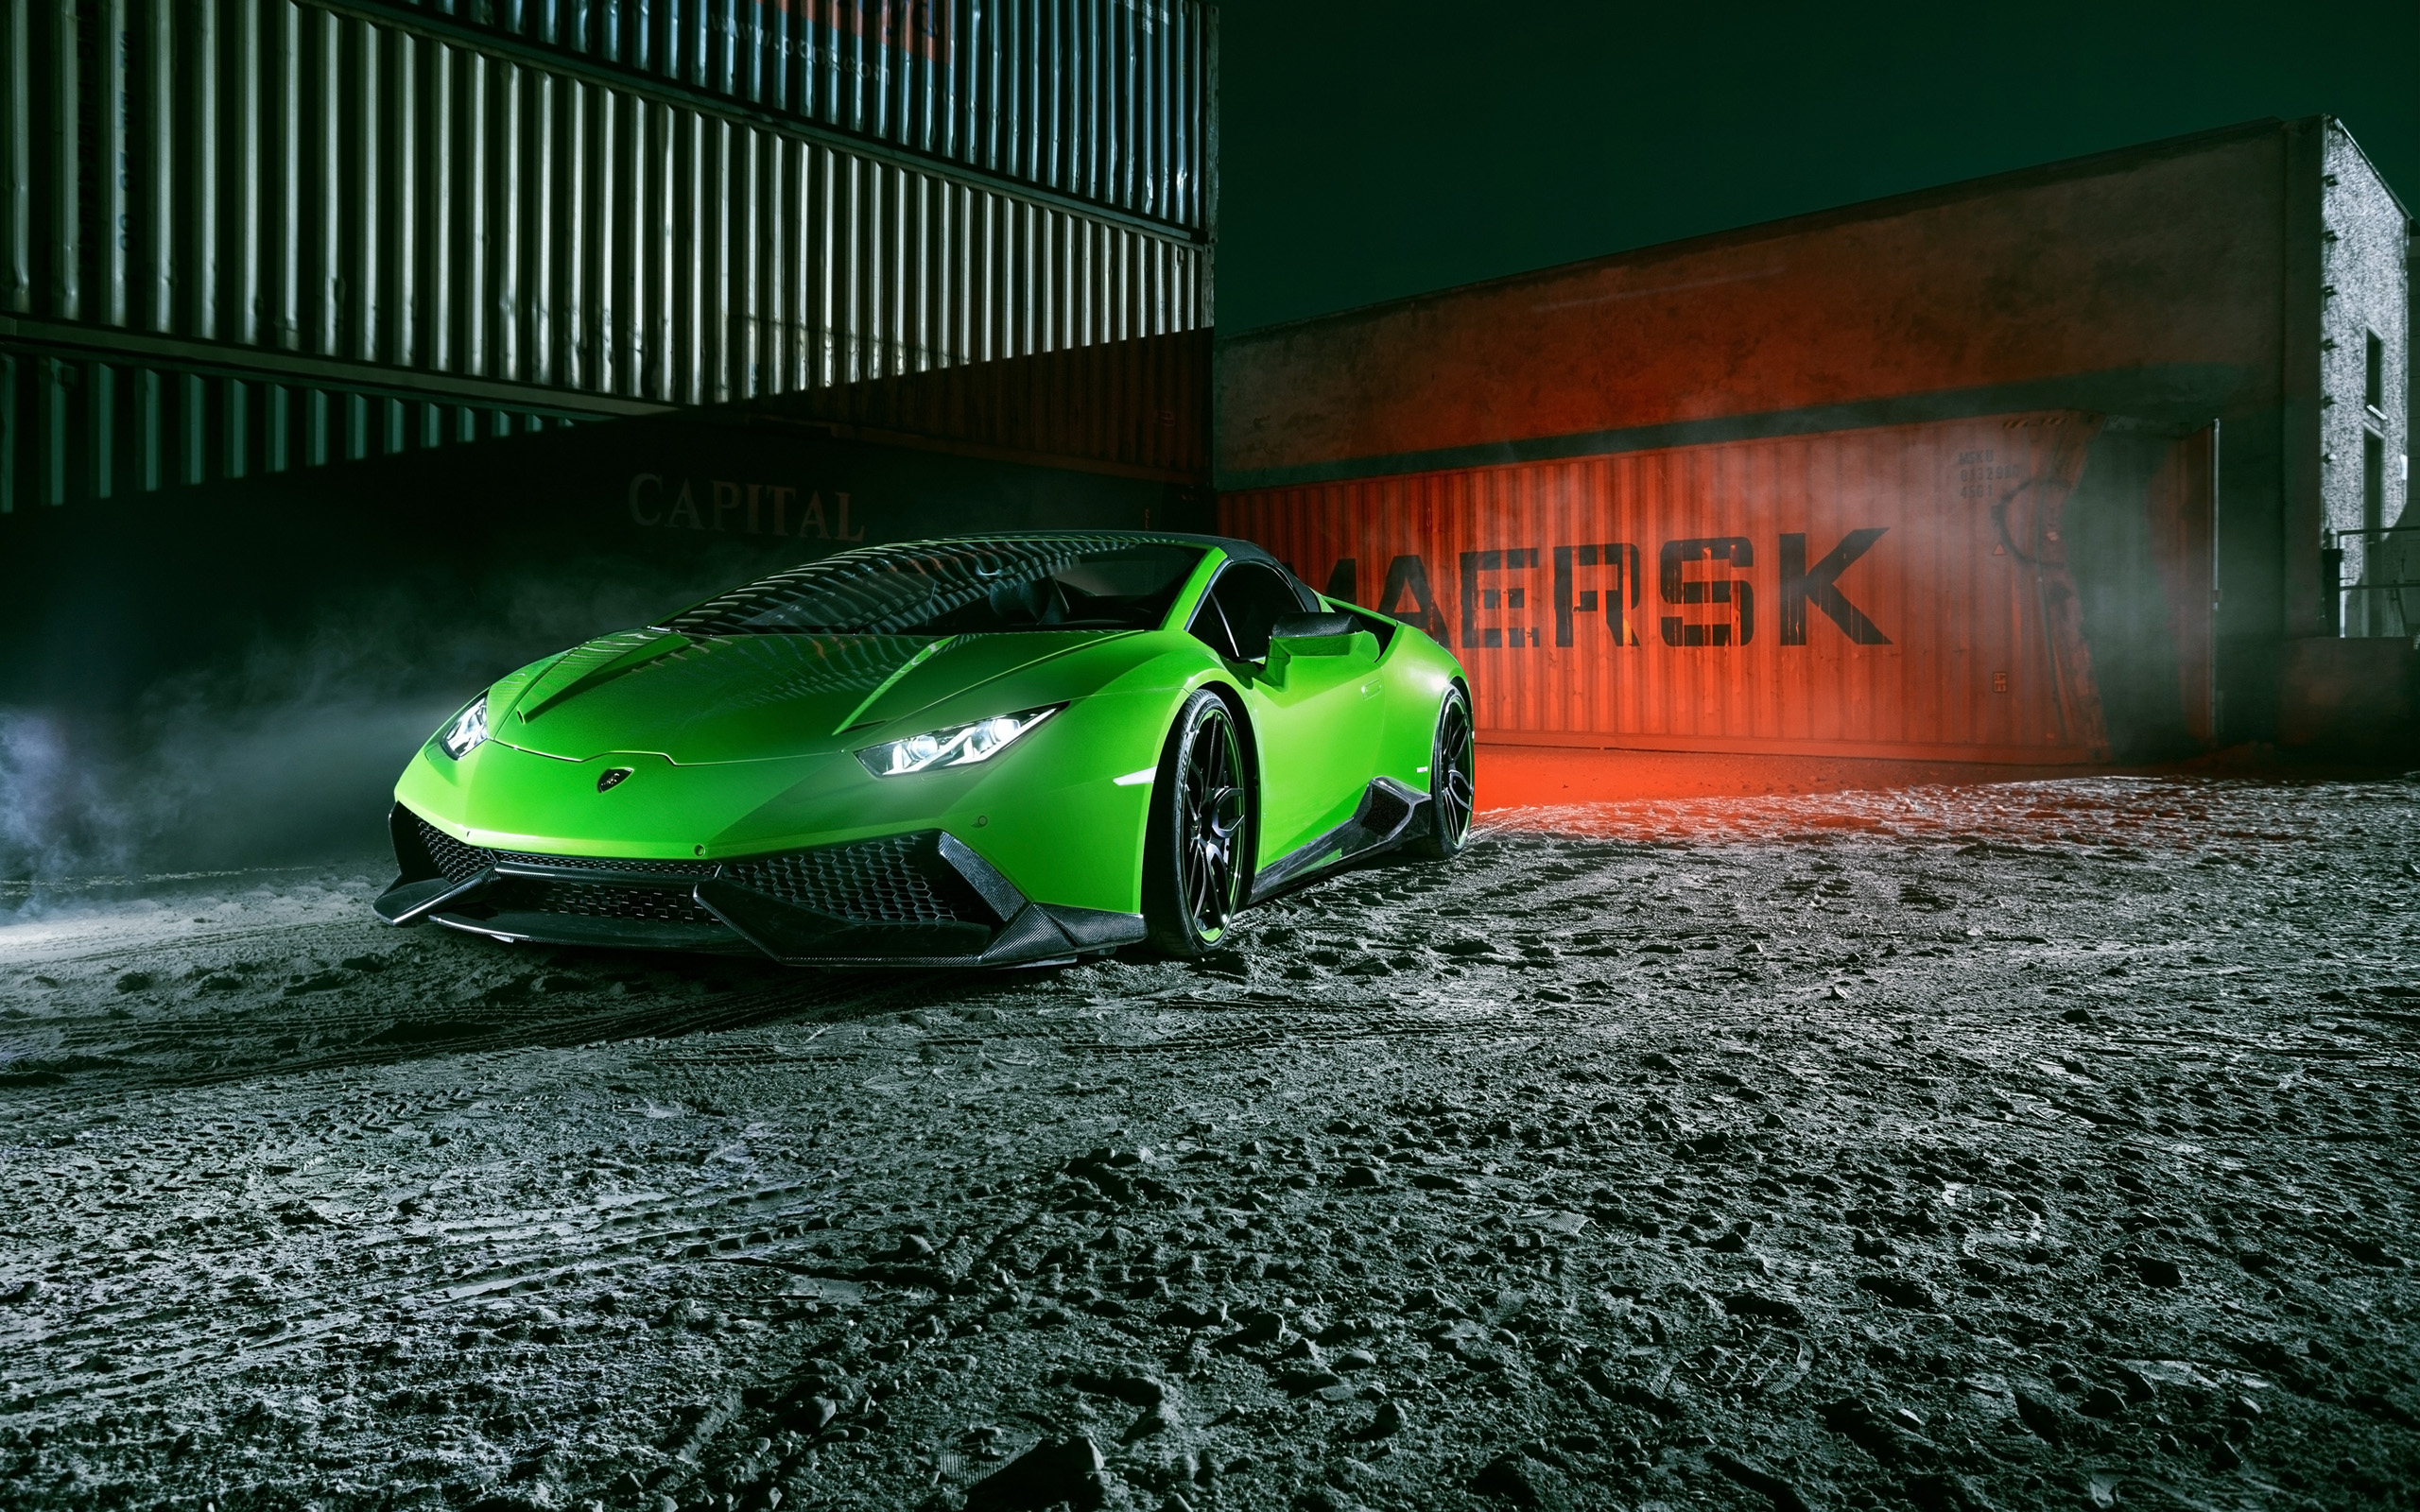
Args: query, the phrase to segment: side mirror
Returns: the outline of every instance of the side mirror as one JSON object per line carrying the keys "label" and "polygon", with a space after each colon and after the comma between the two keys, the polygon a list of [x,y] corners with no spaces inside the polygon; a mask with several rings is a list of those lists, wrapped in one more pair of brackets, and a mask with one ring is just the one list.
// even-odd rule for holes
{"label": "side mirror", "polygon": [[1288,656],[1300,657],[1350,655],[1353,637],[1361,627],[1353,615],[1338,612],[1288,614],[1275,621],[1270,631],[1272,650],[1282,642]]}

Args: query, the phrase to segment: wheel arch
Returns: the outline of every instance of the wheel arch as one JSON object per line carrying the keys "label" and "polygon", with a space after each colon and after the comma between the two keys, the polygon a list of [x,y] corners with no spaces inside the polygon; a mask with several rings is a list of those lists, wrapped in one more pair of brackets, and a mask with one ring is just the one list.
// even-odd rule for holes
{"label": "wheel arch", "polygon": [[1187,826],[1179,795],[1187,784],[1188,730],[1214,729],[1216,715],[1224,715],[1228,729],[1220,744],[1233,751],[1244,809],[1239,857],[1231,852],[1222,868],[1233,880],[1233,902],[1221,906],[1229,920],[1246,905],[1253,869],[1249,847],[1257,838],[1257,748],[1241,690],[1207,668],[1184,681],[1162,738],[1158,778],[1151,786],[1143,845],[1140,898],[1150,948],[1163,956],[1191,958],[1217,947],[1224,932],[1207,941],[1181,856]]}

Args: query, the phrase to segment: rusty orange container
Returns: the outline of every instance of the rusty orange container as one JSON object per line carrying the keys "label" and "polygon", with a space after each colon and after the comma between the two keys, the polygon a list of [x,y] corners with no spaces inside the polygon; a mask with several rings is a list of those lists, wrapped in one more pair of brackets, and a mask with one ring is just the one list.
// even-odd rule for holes
{"label": "rusty orange container", "polygon": [[[2044,412],[1649,451],[1222,494],[1221,529],[1266,544],[1316,587],[1421,626],[1454,648],[1469,669],[1481,738],[1534,744],[2041,764],[2095,762],[2110,755],[2086,611],[2062,535],[2100,420],[2079,412]],[[2207,730],[2208,473],[2186,464],[2207,450],[2206,432],[2133,488],[2127,507],[2151,559],[2123,563],[2121,579],[2165,599],[2160,614],[2108,621],[2130,637],[2151,623],[2186,725]]]}

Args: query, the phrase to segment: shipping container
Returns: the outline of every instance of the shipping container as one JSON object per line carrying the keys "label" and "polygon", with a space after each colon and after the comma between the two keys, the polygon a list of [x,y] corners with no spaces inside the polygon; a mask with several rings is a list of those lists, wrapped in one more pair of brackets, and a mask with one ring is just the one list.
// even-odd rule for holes
{"label": "shipping container", "polygon": [[[1745,458],[1767,440],[1845,447],[1847,433],[2053,410],[2100,417],[2095,469],[2144,496],[2162,469],[2127,450],[2198,433],[2216,437],[2197,489],[2213,496],[2206,634],[2169,640],[2205,691],[2109,744],[2116,755],[2171,750],[2182,734],[2224,743],[2275,738],[2283,679],[2334,653],[2288,648],[2298,640],[2403,632],[2391,528],[2408,518],[2410,284],[2406,212],[2339,122],[2261,122],[1402,300],[1224,338],[1218,349],[1218,484],[1238,526],[1282,533],[1333,484],[1371,498],[1464,486],[1448,478],[1558,476],[1550,463],[1606,468],[1605,488],[1652,490],[1620,455]],[[1487,696],[1506,733],[1619,729],[1642,738],[2090,751],[2093,722],[2071,649],[2029,629],[2009,644],[2040,647],[2038,662],[2006,665],[2015,702],[1941,705],[1940,741],[1913,723],[1927,700],[1858,694],[1827,715],[1789,682],[1801,662],[1776,643],[1739,662],[1783,682],[1735,685],[1693,714],[1687,680],[1626,683],[1618,718],[1568,690]],[[2168,681],[2135,665],[2143,603],[2176,603],[2184,589],[2138,531],[2122,557],[2076,563],[2130,586],[2093,601],[2130,627],[2100,653],[2101,692]],[[1780,520],[1800,506],[1747,472],[1720,507]],[[1470,530],[1494,529],[1495,496],[1455,496]],[[1918,690],[1945,686],[1908,648],[1867,658],[1904,662]],[[1936,640],[1950,625],[1912,599],[1913,623]],[[1774,541],[1751,536],[1761,571],[1780,571]],[[1853,708],[1858,735],[1824,721]],[[1454,551],[1498,548],[1474,537]]]}
{"label": "shipping container", "polygon": [[1177,225],[1201,224],[1207,163],[1202,122],[1215,9],[1186,0],[364,0],[375,9],[451,18],[551,53],[667,82]]}
{"label": "shipping container", "polygon": [[164,683],[274,648],[358,636],[363,605],[381,605],[399,655],[455,641],[465,619],[517,622],[509,656],[617,627],[590,585],[613,585],[625,612],[662,613],[721,587],[854,545],[947,533],[1069,525],[1206,529],[1214,523],[1207,481],[1207,333],[1197,332],[1041,354],[799,395],[564,428],[537,418],[476,447],[412,448],[319,471],[275,472],[163,493],[130,492],[72,509],[25,509],[0,521],[0,706],[129,710]]}
{"label": "shipping container", "polygon": [[[368,455],[493,431],[412,413],[412,404],[577,420],[726,402],[1201,328],[1210,318],[1212,13],[1184,0],[1153,7],[1033,3],[510,3],[384,0],[0,0],[0,345],[16,381],[0,407],[0,510],[282,469],[323,455]],[[337,444],[298,449],[247,433],[290,388],[337,396]],[[179,433],[172,464],[118,466],[115,450],[154,420]]]}
{"label": "shipping container", "polygon": [[1112,342],[1024,357],[804,392],[731,407],[718,418],[758,424],[802,423],[838,428],[872,438],[913,438],[915,444],[945,443],[955,450],[1012,459],[1045,458],[1190,485],[1207,485],[1210,449],[1210,333],[1205,331]]}
{"label": "shipping container", "polygon": [[616,413],[656,413],[658,405],[603,406],[592,399],[563,405],[543,390],[476,382],[412,383],[412,374],[188,362],[77,348],[0,346],[0,516],[28,506],[50,506],[226,481],[558,428]]}
{"label": "shipping container", "polygon": [[[2106,761],[2118,743],[2137,749],[2207,737],[2209,717],[2210,436],[2105,435],[2099,416],[2053,411],[1221,493],[1221,528],[1264,542],[1317,587],[1419,626],[1453,648],[1468,667],[1481,739],[1506,743],[2048,765]],[[2108,570],[2118,559],[2151,565],[2151,575]]]}

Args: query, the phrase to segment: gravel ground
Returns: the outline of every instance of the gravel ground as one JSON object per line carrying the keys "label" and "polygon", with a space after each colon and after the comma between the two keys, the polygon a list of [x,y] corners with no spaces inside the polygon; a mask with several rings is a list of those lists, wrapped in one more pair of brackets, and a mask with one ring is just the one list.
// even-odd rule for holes
{"label": "gravel ground", "polygon": [[2411,1264],[2420,1107],[2420,781],[2320,783],[2148,778],[1619,805],[1500,814],[1457,863],[1375,866],[1253,912],[1233,952],[1193,966],[1119,962],[995,976],[808,976],[743,961],[516,949],[370,921],[375,869],[239,875],[23,908],[0,937],[0,1495],[9,1506],[999,1508],[1917,1507],[2369,1507],[2420,1504],[2420,1296]]}

